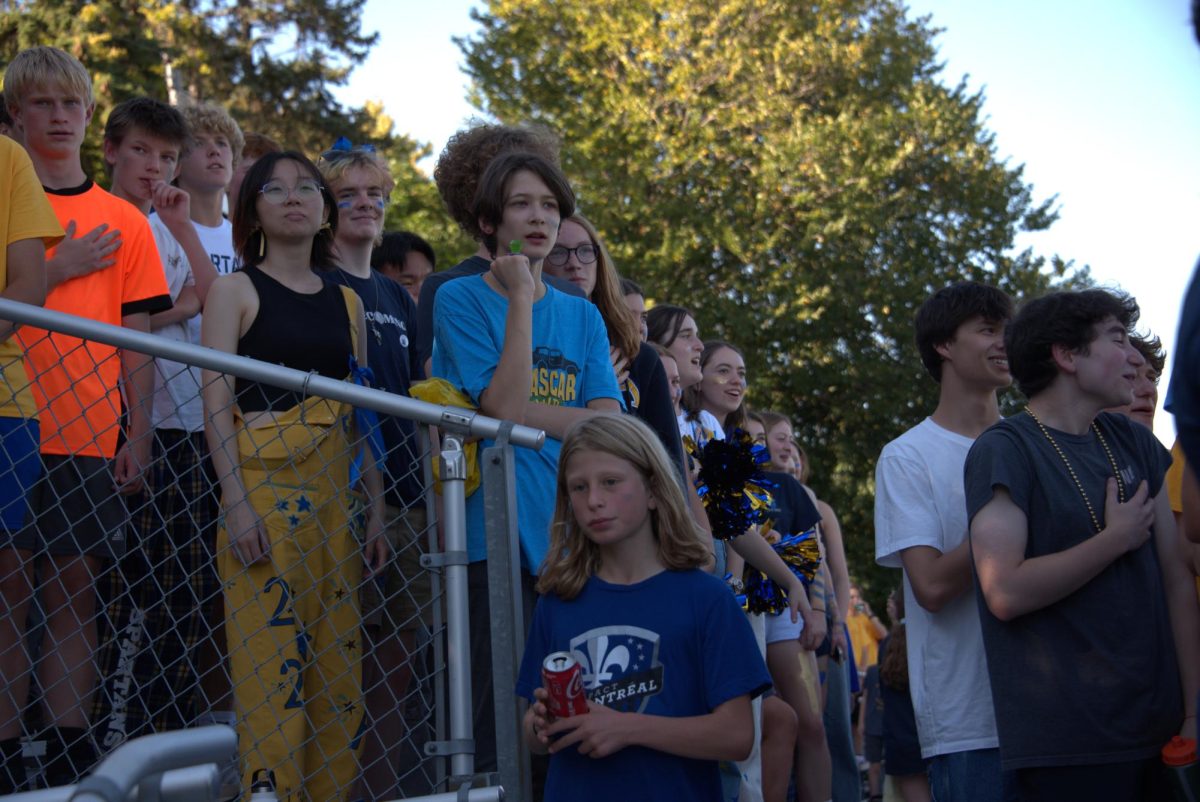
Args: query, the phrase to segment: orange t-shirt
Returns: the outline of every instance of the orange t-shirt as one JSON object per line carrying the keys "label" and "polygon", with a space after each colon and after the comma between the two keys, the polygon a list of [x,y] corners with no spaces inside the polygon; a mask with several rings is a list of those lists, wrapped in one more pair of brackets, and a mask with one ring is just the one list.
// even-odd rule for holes
{"label": "orange t-shirt", "polygon": [[[107,457],[115,457],[121,401],[119,388],[120,362],[116,347],[26,326],[18,333],[26,350],[26,366],[33,381],[41,428],[41,452],[45,454]],[[124,315],[168,310],[171,303],[161,262],[147,218],[135,207],[88,181],[81,188],[45,191],[63,228],[74,221],[78,238],[103,223],[120,231],[121,242],[114,265],[57,285],[47,296],[45,308],[120,326]]]}

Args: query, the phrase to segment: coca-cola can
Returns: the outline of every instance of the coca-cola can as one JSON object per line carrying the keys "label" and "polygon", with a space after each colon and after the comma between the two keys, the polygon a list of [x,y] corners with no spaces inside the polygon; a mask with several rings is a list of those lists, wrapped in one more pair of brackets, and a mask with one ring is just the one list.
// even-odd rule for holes
{"label": "coca-cola can", "polygon": [[582,668],[576,659],[568,652],[556,652],[547,656],[543,662],[542,671],[544,686],[548,693],[547,706],[551,714],[557,718],[563,718],[588,713],[588,706],[582,683]]}

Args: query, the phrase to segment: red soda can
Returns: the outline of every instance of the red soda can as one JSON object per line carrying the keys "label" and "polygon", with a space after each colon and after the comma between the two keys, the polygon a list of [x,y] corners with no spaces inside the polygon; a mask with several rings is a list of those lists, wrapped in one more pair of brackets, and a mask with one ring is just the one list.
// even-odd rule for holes
{"label": "red soda can", "polygon": [[551,714],[557,718],[563,718],[588,713],[588,707],[582,684],[582,668],[576,659],[568,652],[556,652],[547,656],[543,662],[542,671],[544,686],[548,693],[547,706]]}

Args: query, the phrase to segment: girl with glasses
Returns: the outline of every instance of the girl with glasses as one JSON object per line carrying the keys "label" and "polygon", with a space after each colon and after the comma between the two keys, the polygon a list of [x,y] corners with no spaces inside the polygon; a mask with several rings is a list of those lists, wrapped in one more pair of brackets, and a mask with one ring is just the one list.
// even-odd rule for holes
{"label": "girl with glasses", "polygon": [[548,274],[573,283],[595,305],[605,323],[614,369],[627,411],[642,419],[659,437],[672,460],[683,476],[683,452],[668,382],[660,360],[653,347],[641,341],[639,321],[632,314],[623,299],[619,275],[593,224],[577,212],[561,222],[556,244],[547,256],[542,269]]}
{"label": "girl with glasses", "polygon": [[[349,525],[350,408],[339,403],[205,370],[203,391],[209,447],[220,484],[223,525],[218,537],[218,568],[225,590],[225,621],[244,779],[260,768],[274,771],[280,797],[345,800],[357,773],[354,742],[362,719],[360,679],[361,635],[356,589],[365,573],[370,577],[386,564],[387,546],[382,536],[382,481],[370,458],[363,477],[369,496],[364,560]],[[245,176],[233,218],[233,233],[243,268],[213,283],[202,330],[202,343],[217,349],[341,380],[365,362],[366,334],[362,304],[350,289],[327,284],[317,272],[332,268],[332,245],[337,226],[335,203],[314,165],[298,152],[262,156]]]}

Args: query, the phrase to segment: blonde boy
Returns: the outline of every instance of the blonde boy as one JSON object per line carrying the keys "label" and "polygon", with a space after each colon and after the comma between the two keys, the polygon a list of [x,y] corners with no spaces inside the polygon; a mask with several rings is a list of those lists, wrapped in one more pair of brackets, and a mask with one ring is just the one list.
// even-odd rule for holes
{"label": "blonde boy", "polygon": [[[95,754],[87,736],[89,703],[95,682],[96,614],[95,578],[106,562],[123,553],[126,511],[118,495],[139,491],[150,451],[148,400],[153,378],[148,356],[29,327],[19,331],[41,424],[40,443],[44,474],[29,495],[33,519],[11,541],[34,556],[23,568],[29,577],[33,560],[43,562],[42,602],[47,618],[39,674],[47,716],[46,780],[52,785],[70,783],[89,768]],[[88,73],[78,60],[58,48],[36,47],[20,52],[6,70],[4,91],[8,107],[66,238],[48,254],[46,308],[147,332],[151,313],[170,309],[171,303],[150,226],[139,210],[96,186],[81,168],[80,149],[95,108]],[[123,376],[129,420],[125,443],[118,449],[119,416],[122,404],[118,383]],[[25,603],[8,609],[11,628],[23,629]]]}

